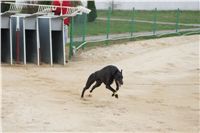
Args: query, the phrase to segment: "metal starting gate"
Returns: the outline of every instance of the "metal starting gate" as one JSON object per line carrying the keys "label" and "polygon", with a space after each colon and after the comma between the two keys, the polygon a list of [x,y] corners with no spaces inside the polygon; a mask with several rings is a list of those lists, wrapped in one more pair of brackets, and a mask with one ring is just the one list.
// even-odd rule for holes
{"label": "metal starting gate", "polygon": [[[52,14],[52,10],[53,10],[61,6],[44,5],[34,4],[3,2],[6,4],[10,4],[10,8],[7,12],[1,13],[1,62],[11,64],[22,64],[33,63],[39,65],[42,63],[53,65],[54,64],[65,64],[66,60],[65,45],[64,22],[63,20],[68,17],[73,17],[77,15],[81,15],[83,13],[89,14],[90,10],[86,8],[81,6],[75,7],[66,7],[62,6],[61,8],[66,8],[68,13],[63,15],[57,16]],[[20,13],[22,9],[28,6],[37,6],[39,10],[35,13],[31,14],[22,14]]]}

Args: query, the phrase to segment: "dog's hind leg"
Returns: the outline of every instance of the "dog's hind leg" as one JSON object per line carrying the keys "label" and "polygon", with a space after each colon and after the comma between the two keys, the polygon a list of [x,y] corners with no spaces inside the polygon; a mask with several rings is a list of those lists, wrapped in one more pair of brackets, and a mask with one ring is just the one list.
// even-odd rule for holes
{"label": "dog's hind leg", "polygon": [[92,92],[95,88],[100,86],[102,83],[101,81],[97,81],[95,85],[94,85],[90,91],[91,94]]}
{"label": "dog's hind leg", "polygon": [[81,97],[82,99],[84,96],[85,91],[90,88],[90,87],[95,81],[95,74],[94,73],[90,75],[87,81],[86,85],[83,89]]}

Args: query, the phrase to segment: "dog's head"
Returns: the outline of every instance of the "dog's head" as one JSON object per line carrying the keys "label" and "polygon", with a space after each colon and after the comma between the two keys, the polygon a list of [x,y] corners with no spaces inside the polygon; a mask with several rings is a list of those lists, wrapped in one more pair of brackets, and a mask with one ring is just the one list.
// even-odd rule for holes
{"label": "dog's head", "polygon": [[122,69],[121,72],[119,71],[116,72],[114,76],[114,77],[116,81],[119,86],[123,85],[123,80]]}

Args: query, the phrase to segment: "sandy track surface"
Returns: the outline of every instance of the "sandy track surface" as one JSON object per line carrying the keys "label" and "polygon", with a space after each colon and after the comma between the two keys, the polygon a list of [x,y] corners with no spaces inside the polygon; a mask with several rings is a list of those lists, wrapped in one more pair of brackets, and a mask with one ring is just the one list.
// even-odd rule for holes
{"label": "sandy track surface", "polygon": [[[83,131],[90,132],[103,131],[122,132],[128,131],[145,132],[174,132],[197,133],[199,129],[198,127],[199,121],[199,76],[199,35],[175,37],[152,40],[132,42],[124,44],[92,49],[81,53],[75,57],[73,61],[69,63],[64,67],[60,66],[48,67],[44,66],[40,67],[34,66],[21,67],[15,66],[11,67],[5,66],[2,67],[2,125],[3,131],[9,131],[28,132],[33,131],[37,132],[60,131]],[[119,91],[119,99],[111,98],[111,92],[105,89],[104,85],[94,90],[92,97],[86,96],[84,100],[80,98],[80,94],[89,74],[109,64],[114,64],[123,69],[124,79],[124,84]],[[86,95],[89,95],[87,90]]]}

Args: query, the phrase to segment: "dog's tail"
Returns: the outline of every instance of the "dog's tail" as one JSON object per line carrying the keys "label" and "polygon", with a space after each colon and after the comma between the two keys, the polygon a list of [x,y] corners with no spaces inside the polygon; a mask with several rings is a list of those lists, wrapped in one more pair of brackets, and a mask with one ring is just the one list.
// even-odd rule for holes
{"label": "dog's tail", "polygon": [[91,85],[95,82],[95,73],[92,73],[89,77],[84,88],[83,89],[81,97],[83,98],[84,96],[84,92],[88,89],[89,89]]}
{"label": "dog's tail", "polygon": [[86,87],[90,88],[89,87],[95,82],[95,73],[92,73],[89,77],[86,83]]}

